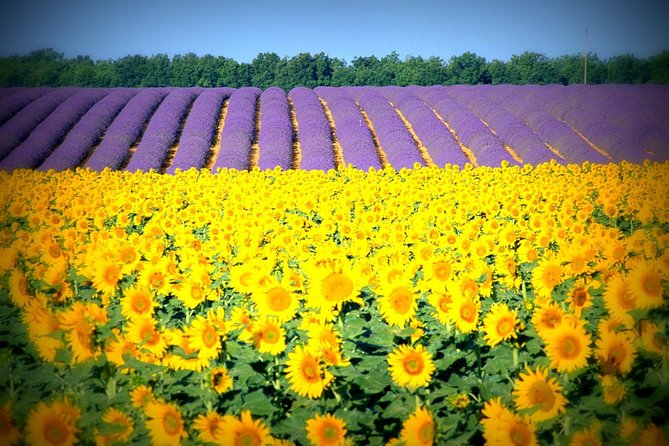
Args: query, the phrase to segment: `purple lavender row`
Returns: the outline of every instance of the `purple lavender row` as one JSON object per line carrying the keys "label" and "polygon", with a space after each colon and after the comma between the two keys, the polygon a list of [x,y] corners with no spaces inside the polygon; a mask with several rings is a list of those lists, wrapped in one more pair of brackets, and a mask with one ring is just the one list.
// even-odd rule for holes
{"label": "purple lavender row", "polygon": [[80,89],[70,88],[60,88],[40,97],[27,105],[14,115],[0,127],[0,159],[5,158],[10,152],[27,138],[36,127],[54,111],[61,103],[74,94],[81,91]]}
{"label": "purple lavender row", "polygon": [[8,91],[5,97],[0,98],[0,125],[4,124],[4,123],[26,106],[41,96],[54,90],[51,88],[14,88],[5,90],[9,90]]}
{"label": "purple lavender row", "polygon": [[554,107],[548,110],[552,114],[565,122],[570,126],[578,131],[594,144],[604,150],[611,156],[613,161],[627,160],[633,162],[640,162],[648,155],[640,148],[635,140],[629,135],[624,134],[622,131],[606,121],[593,115],[583,108],[583,101],[577,96],[572,96],[565,100],[570,106],[562,113]]}
{"label": "purple lavender row", "polygon": [[[594,118],[608,123],[620,131],[627,140],[634,141],[634,145],[644,152],[646,157],[652,160],[661,160],[661,154],[665,153],[669,135],[659,124],[655,122],[656,116],[648,112],[652,107],[653,100],[649,97],[642,100],[636,92],[635,86],[619,85],[594,85],[587,88],[569,89],[572,99],[576,99],[585,113],[589,113]],[[565,114],[569,111],[565,110],[560,112]]]}
{"label": "purple lavender row", "polygon": [[411,90],[398,87],[395,89],[385,89],[386,95],[401,112],[410,123],[415,134],[426,148],[433,162],[438,166],[442,167],[448,163],[462,167],[469,161],[448,130],[427,105],[416,96]]}
{"label": "purple lavender row", "polygon": [[478,165],[484,166],[497,167],[505,160],[512,165],[518,164],[505,149],[502,144],[481,121],[481,120],[447,93],[449,87],[432,87],[420,93],[422,99],[438,113],[451,126],[463,145],[472,150]]}
{"label": "purple lavender row", "polygon": [[228,88],[205,89],[194,102],[183,129],[179,142],[179,146],[171,165],[167,168],[166,173],[173,174],[177,169],[186,170],[192,167],[200,169],[204,166],[211,147],[222,104],[225,99],[229,97],[233,90]]}
{"label": "purple lavender row", "polygon": [[298,126],[298,139],[300,143],[301,160],[299,168],[307,170],[327,170],[336,168],[332,145],[331,132],[327,118],[317,95],[311,89],[304,87],[296,87],[289,92],[289,96],[292,100]]}
{"label": "purple lavender row", "polygon": [[18,146],[5,158],[0,163],[0,169],[9,170],[21,168],[34,168],[40,165],[58,143],[66,136],[68,132],[93,105],[107,94],[109,90],[97,89],[85,89],[62,102],[54,111],[33,130],[28,138]]}
{"label": "purple lavender row", "polygon": [[255,87],[245,87],[234,91],[230,96],[227,113],[221,136],[221,148],[213,168],[214,172],[217,168],[230,168],[240,170],[249,170],[251,150],[255,131],[255,117],[257,101],[262,91]]}
{"label": "purple lavender row", "polygon": [[278,165],[284,170],[290,169],[292,162],[292,151],[293,132],[290,114],[290,110],[286,94],[283,89],[276,87],[271,87],[263,91],[260,97],[260,129],[258,137],[258,145],[259,149],[258,166],[260,170],[272,169]]}
{"label": "purple lavender row", "polygon": [[566,124],[559,120],[544,109],[545,100],[541,89],[537,89],[532,86],[503,85],[488,90],[488,96],[524,122],[536,133],[539,138],[554,148],[570,163],[582,163],[586,161],[597,163],[606,163],[610,160],[593,149]]}
{"label": "purple lavender row", "polygon": [[113,170],[119,169],[127,159],[131,147],[140,135],[145,124],[169,91],[165,89],[141,89],[139,93],[130,100],[108,128],[100,144],[90,157],[85,166],[93,170],[101,171],[107,167]]}
{"label": "purple lavender row", "polygon": [[415,163],[425,164],[410,133],[398,115],[385,97],[381,95],[375,87],[351,87],[346,89],[358,102],[365,111],[371,121],[380,145],[385,153],[388,161],[395,169],[412,168]]}
{"label": "purple lavender row", "polygon": [[373,166],[376,170],[382,167],[371,133],[365,122],[358,106],[345,90],[335,87],[315,87],[314,92],[325,101],[333,117],[337,137],[342,149],[344,162],[362,170],[366,170]]}
{"label": "purple lavender row", "polygon": [[559,162],[564,161],[556,157],[526,124],[485,95],[486,89],[469,86],[458,90],[451,90],[450,94],[471,110],[480,118],[487,123],[501,141],[513,149],[525,163],[536,165],[554,159]]}
{"label": "purple lavender row", "polygon": [[160,170],[167,156],[169,149],[176,143],[181,125],[189,110],[191,105],[197,96],[195,92],[190,89],[177,89],[168,95],[160,105],[150,120],[142,139],[135,152],[131,157],[126,170],[132,172],[139,171]]}
{"label": "purple lavender row", "polygon": [[46,171],[50,169],[60,171],[77,167],[86,157],[102,136],[105,130],[132,97],[137,94],[137,90],[121,88],[112,90],[108,95],[96,103],[76,124],[69,132],[61,144],[57,147],[51,153],[38,168],[38,170]]}

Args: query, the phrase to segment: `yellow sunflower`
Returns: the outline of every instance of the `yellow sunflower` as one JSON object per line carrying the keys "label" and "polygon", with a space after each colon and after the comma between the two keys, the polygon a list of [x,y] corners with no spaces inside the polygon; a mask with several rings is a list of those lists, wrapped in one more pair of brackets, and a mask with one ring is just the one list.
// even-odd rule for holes
{"label": "yellow sunflower", "polygon": [[656,308],[662,306],[664,302],[663,289],[663,282],[666,282],[662,269],[657,261],[653,262],[647,262],[643,261],[636,264],[628,274],[627,278],[630,293],[636,300],[638,307],[643,309],[650,308]]}
{"label": "yellow sunflower", "polygon": [[232,388],[233,382],[226,368],[221,366],[222,367],[216,367],[211,369],[210,374],[210,382],[212,387],[216,392],[220,394],[226,392]]}
{"label": "yellow sunflower", "polygon": [[574,433],[571,437],[569,441],[569,446],[602,446],[602,444],[599,433],[598,433],[596,428],[589,428],[587,429],[582,429]]}
{"label": "yellow sunflower", "polygon": [[153,392],[151,388],[145,385],[140,385],[130,391],[130,398],[132,406],[138,409],[146,409],[150,403],[155,402],[155,398]]}
{"label": "yellow sunflower", "polygon": [[388,356],[389,371],[393,380],[397,385],[414,389],[418,387],[426,386],[430,383],[432,374],[436,368],[432,360],[432,355],[424,349],[422,345],[415,347],[404,345],[400,345],[392,352]]}
{"label": "yellow sunflower", "polygon": [[584,309],[592,306],[593,302],[587,287],[582,280],[578,280],[575,284],[573,289],[569,291],[567,300],[566,300],[569,306],[576,317],[580,317],[581,313]]}
{"label": "yellow sunflower", "polygon": [[448,312],[449,319],[454,323],[457,329],[464,333],[469,333],[476,329],[479,321],[480,301],[460,296],[458,297],[454,297],[453,302],[450,304]]}
{"label": "yellow sunflower", "polygon": [[101,420],[107,425],[113,428],[113,432],[105,436],[109,442],[127,442],[134,430],[133,422],[130,416],[115,408],[109,408],[103,413]]}
{"label": "yellow sunflower", "polygon": [[94,287],[106,298],[113,296],[116,290],[122,275],[121,267],[112,260],[107,260],[103,257],[96,261],[96,263],[93,268],[93,275],[92,279]]}
{"label": "yellow sunflower", "polygon": [[402,444],[414,446],[430,446],[434,444],[435,432],[435,424],[432,416],[424,406],[416,410],[403,424],[399,439]]}
{"label": "yellow sunflower", "polygon": [[537,307],[533,312],[531,320],[538,334],[543,338],[551,331],[560,325],[565,317],[564,312],[556,303],[552,302],[551,303]]}
{"label": "yellow sunflower", "polygon": [[219,354],[222,348],[222,341],[225,336],[225,331],[218,327],[208,318],[199,314],[183,332],[188,340],[188,348],[197,351],[198,358],[204,360],[210,360],[216,358]]}
{"label": "yellow sunflower", "polygon": [[188,435],[185,429],[183,418],[176,405],[177,404],[155,401],[148,404],[145,411],[147,419],[145,423],[150,435],[151,439],[153,445],[175,445],[180,444],[183,439],[187,438]]}
{"label": "yellow sunflower", "polygon": [[417,308],[417,295],[411,284],[398,281],[383,284],[379,291],[380,297],[378,297],[379,311],[384,320],[390,325],[395,325],[403,328],[415,315]]}
{"label": "yellow sunflower", "polygon": [[358,302],[360,290],[365,284],[364,275],[359,267],[354,267],[348,259],[338,259],[320,264],[310,263],[304,266],[304,272],[307,279],[308,288],[307,299],[309,307],[328,313],[335,308],[340,308],[346,302]]}
{"label": "yellow sunflower", "polygon": [[637,439],[639,445],[653,445],[666,446],[669,442],[669,438],[661,428],[653,423],[649,423],[640,433],[639,437]]}
{"label": "yellow sunflower", "polygon": [[147,319],[143,318],[129,322],[127,329],[128,333],[127,335],[129,340],[133,342],[142,349],[146,350],[159,358],[163,356],[167,347],[167,342],[161,331],[155,326],[156,322],[154,319]]}
{"label": "yellow sunflower", "polygon": [[445,292],[447,283],[450,278],[453,271],[452,260],[442,254],[435,256],[428,262],[423,265],[423,280],[428,288],[435,293],[441,293]]}
{"label": "yellow sunflower", "polygon": [[434,293],[432,292],[428,294],[428,301],[437,311],[433,315],[439,322],[445,325],[452,321],[449,316],[449,308],[451,303],[453,299],[449,293]]}
{"label": "yellow sunflower", "polygon": [[12,415],[11,402],[6,402],[0,409],[0,444],[8,446],[12,446],[20,441],[21,435],[18,429],[13,422]]}
{"label": "yellow sunflower", "polygon": [[528,368],[525,373],[521,373],[515,382],[513,393],[516,411],[528,410],[533,411],[527,415],[527,419],[533,422],[539,422],[554,418],[560,413],[565,411],[566,400],[562,393],[562,388],[556,380],[548,377],[548,370],[539,367],[534,371]]}
{"label": "yellow sunflower", "polygon": [[260,353],[269,353],[275,356],[284,351],[286,347],[285,338],[285,331],[277,321],[271,318],[266,318],[254,324],[254,330],[253,335],[254,343]]}
{"label": "yellow sunflower", "polygon": [[307,439],[314,446],[344,446],[346,443],[346,427],[344,421],[330,414],[325,414],[324,416],[318,415],[308,420],[306,424]]}
{"label": "yellow sunflower", "polygon": [[597,350],[596,354],[600,362],[603,372],[608,374],[619,373],[625,374],[631,371],[633,362],[636,356],[636,351],[630,336],[623,332],[612,332],[606,331],[599,334],[601,338],[596,341]]}
{"label": "yellow sunflower", "polygon": [[121,312],[124,317],[129,320],[134,320],[140,318],[150,318],[153,314],[154,309],[156,304],[151,293],[147,290],[135,285],[124,290],[121,299]]}
{"label": "yellow sunflower", "polygon": [[626,389],[625,384],[613,375],[605,375],[601,377],[600,382],[602,388],[603,398],[606,403],[610,405],[614,405],[623,399],[626,393]]}
{"label": "yellow sunflower", "polygon": [[485,332],[484,338],[488,344],[492,347],[505,340],[516,337],[515,327],[518,323],[517,312],[510,310],[505,303],[494,303],[489,312],[484,319],[483,324]]}
{"label": "yellow sunflower", "polygon": [[77,434],[78,432],[77,424],[79,417],[79,411],[68,402],[56,402],[49,404],[40,401],[30,414],[26,426],[26,440],[28,444],[35,445],[66,446],[72,446],[78,442]]}
{"label": "yellow sunflower", "polygon": [[637,299],[630,291],[627,280],[625,275],[621,274],[615,274],[607,280],[603,298],[605,306],[609,313],[613,316],[623,320],[632,318],[628,312],[637,308]]}
{"label": "yellow sunflower", "polygon": [[544,338],[546,345],[545,350],[547,355],[551,362],[551,367],[560,372],[572,372],[587,365],[587,361],[591,352],[590,344],[591,340],[590,336],[586,331],[582,323],[577,320],[565,319],[555,329],[548,332]]}
{"label": "yellow sunflower", "polygon": [[22,308],[26,306],[32,297],[28,288],[28,278],[20,269],[12,269],[9,279],[9,290],[12,301],[17,307]]}
{"label": "yellow sunflower", "polygon": [[304,397],[315,398],[320,397],[326,386],[333,380],[333,375],[322,366],[320,355],[313,354],[310,350],[298,345],[294,351],[289,353],[286,363],[286,372],[289,383],[290,382],[292,390]]}
{"label": "yellow sunflower", "polygon": [[229,415],[224,416],[220,428],[220,444],[224,446],[269,446],[272,441],[269,428],[260,420],[254,420],[251,415],[250,411],[247,410],[242,412],[239,419],[233,416]]}
{"label": "yellow sunflower", "polygon": [[279,281],[272,277],[265,281],[263,286],[258,286],[252,293],[252,298],[261,317],[265,317],[270,316],[276,318],[279,323],[287,322],[291,320],[295,315],[300,306],[300,301],[299,296],[291,285],[286,275],[283,280]]}
{"label": "yellow sunflower", "polygon": [[220,434],[221,436],[221,428],[223,424],[223,416],[213,411],[207,411],[207,414],[201,414],[193,421],[193,426],[198,432],[198,438],[205,443],[212,443],[219,444],[221,441]]}
{"label": "yellow sunflower", "polygon": [[501,404],[501,398],[497,398],[485,403],[482,412],[484,418],[480,421],[483,428],[483,434],[487,445],[504,446],[538,446],[536,435],[536,428],[535,424],[527,420],[512,412]]}
{"label": "yellow sunflower", "polygon": [[532,280],[531,282],[538,299],[550,297],[553,290],[562,280],[564,272],[563,268],[559,261],[559,260],[549,257],[541,261],[532,271]]}

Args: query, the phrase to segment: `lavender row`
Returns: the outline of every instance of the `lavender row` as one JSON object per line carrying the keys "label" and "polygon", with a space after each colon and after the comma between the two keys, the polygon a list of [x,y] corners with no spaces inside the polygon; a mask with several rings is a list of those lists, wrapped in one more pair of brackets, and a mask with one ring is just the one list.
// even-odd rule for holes
{"label": "lavender row", "polygon": [[240,170],[249,169],[251,151],[255,130],[255,118],[257,102],[262,91],[258,88],[252,87],[245,87],[234,91],[230,97],[226,117],[221,135],[221,148],[213,168],[231,168]]}
{"label": "lavender row", "polygon": [[314,92],[325,101],[334,121],[336,134],[342,149],[344,162],[360,169],[366,170],[371,167],[378,169],[382,167],[371,133],[365,122],[358,106],[348,93],[341,88],[331,87],[315,87]]}
{"label": "lavender row", "polygon": [[168,91],[164,89],[146,89],[141,91],[130,100],[108,128],[100,144],[92,154],[85,166],[94,170],[100,171],[107,167],[113,170],[119,169],[127,159],[130,153],[130,149],[140,135],[145,124],[165,97]]}
{"label": "lavender row", "polygon": [[386,156],[389,163],[396,169],[407,168],[412,168],[415,163],[423,165],[424,162],[413,138],[401,119],[385,97],[380,94],[374,87],[351,87],[346,89],[352,96],[356,98],[359,104],[366,112],[372,124],[380,145]]}
{"label": "lavender row", "polygon": [[8,91],[4,97],[0,98],[0,125],[4,124],[4,123],[26,106],[42,96],[53,90],[52,88],[18,88],[14,89],[6,89]]}
{"label": "lavender row", "polygon": [[195,92],[189,89],[178,89],[169,94],[160,105],[150,120],[142,139],[135,152],[131,157],[126,169],[132,172],[140,170],[147,171],[152,169],[159,170],[162,166],[167,156],[169,149],[177,142],[178,134],[183,120],[189,110],[191,105],[197,96]]}
{"label": "lavender row", "polygon": [[71,88],[64,88],[55,90],[38,98],[23,108],[0,127],[0,159],[4,158],[16,147],[25,140],[38,125],[45,119],[65,100],[72,95],[82,90]]}
{"label": "lavender row", "polygon": [[415,90],[406,89],[401,87],[394,88],[384,88],[384,93],[400,111],[410,123],[415,134],[427,150],[433,162],[438,166],[449,164],[457,165],[463,167],[469,161],[447,128],[427,105],[415,95]]}
{"label": "lavender row", "polygon": [[478,117],[448,94],[448,87],[434,87],[429,89],[423,90],[419,93],[422,99],[430,106],[449,124],[464,146],[472,150],[478,165],[496,167],[500,165],[503,160],[512,165],[518,164],[505,149],[502,143],[481,121]]}
{"label": "lavender row", "polygon": [[576,133],[569,126],[552,115],[544,109],[545,99],[542,95],[541,90],[527,89],[518,90],[516,86],[507,85],[488,90],[488,96],[524,122],[536,133],[538,137],[552,147],[570,163],[582,163],[586,161],[598,163],[605,163],[610,160],[592,148]]}
{"label": "lavender row", "polygon": [[[522,121],[486,96],[484,89],[478,89],[469,87],[457,90],[452,90],[450,94],[471,110],[491,128],[499,139],[514,150],[524,162],[535,165],[548,161],[555,156],[546,146],[542,140]],[[558,158],[557,161],[565,161]]]}
{"label": "lavender row", "polygon": [[45,171],[51,169],[59,171],[77,167],[86,157],[92,148],[97,144],[106,129],[121,110],[138,91],[131,89],[115,89],[93,106],[75,125],[69,132],[63,141],[44,161],[37,169]]}
{"label": "lavender row", "polygon": [[279,165],[284,170],[291,168],[292,160],[292,150],[293,132],[290,114],[290,110],[286,94],[282,88],[272,87],[263,91],[260,97],[260,128],[258,136],[258,145],[259,149],[258,166],[261,170],[271,169]]}
{"label": "lavender row", "polygon": [[301,159],[300,168],[307,170],[327,170],[336,168],[331,137],[331,130],[327,118],[317,95],[311,89],[304,87],[296,87],[289,92],[289,96],[292,100],[298,126],[298,139],[300,143]]}
{"label": "lavender row", "polygon": [[192,167],[201,168],[205,165],[214,137],[217,123],[223,103],[234,90],[226,88],[217,88],[215,89],[208,89],[201,93],[194,102],[183,129],[179,142],[179,147],[171,164],[167,169],[166,173],[174,173],[177,169],[186,170]]}
{"label": "lavender row", "polygon": [[21,168],[34,168],[40,165],[58,143],[66,136],[68,132],[93,105],[109,92],[105,89],[86,89],[70,97],[63,102],[31,132],[28,138],[18,146],[5,158],[0,163],[0,169],[9,170]]}

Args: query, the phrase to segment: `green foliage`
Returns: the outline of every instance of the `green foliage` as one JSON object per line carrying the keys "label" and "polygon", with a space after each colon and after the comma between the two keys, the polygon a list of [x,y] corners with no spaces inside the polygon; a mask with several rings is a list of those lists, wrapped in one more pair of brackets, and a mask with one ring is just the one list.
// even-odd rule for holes
{"label": "green foliage", "polygon": [[[0,87],[25,86],[41,86],[158,87],[167,86],[238,87],[251,86],[262,88],[276,86],[289,90],[295,87],[370,85],[375,86],[395,85],[510,84],[566,84],[582,83],[584,79],[584,57],[578,54],[549,58],[540,53],[528,52],[512,56],[509,61],[494,60],[490,61],[471,52],[455,55],[446,62],[438,57],[425,58],[408,54],[402,61],[396,51],[383,57],[370,56],[356,57],[349,63],[342,59],[331,57],[322,52],[317,54],[301,53],[292,57],[281,57],[275,53],[260,53],[249,64],[221,56],[188,54],[169,57],[164,53],[150,56],[130,55],[114,60],[92,60],[88,55],[68,58],[52,49],[43,49],[24,55],[16,55],[0,58]],[[617,56],[607,60],[600,60],[596,54],[588,54],[587,82],[592,84],[609,83],[669,83],[669,50],[646,59],[641,59],[629,54]]]}

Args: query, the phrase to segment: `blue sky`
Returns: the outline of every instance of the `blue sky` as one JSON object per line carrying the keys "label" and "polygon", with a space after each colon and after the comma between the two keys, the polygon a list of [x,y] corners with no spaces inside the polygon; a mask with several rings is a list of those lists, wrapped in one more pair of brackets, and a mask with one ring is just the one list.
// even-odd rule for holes
{"label": "blue sky", "polygon": [[215,54],[233,58],[241,62],[250,62],[259,52],[274,52],[281,56],[294,56],[301,52],[321,52],[350,61],[357,56],[383,56],[397,50],[401,58],[408,56],[437,56],[446,59],[470,50],[487,59],[508,60],[511,56],[527,50],[542,53],[550,57],[583,52],[584,30],[588,27],[589,49],[603,59],[628,52],[644,58],[669,48],[669,32],[661,30],[669,23],[669,0],[591,0],[570,1],[514,0],[508,1],[470,0],[303,0],[287,1],[257,0],[180,1],[166,0],[4,0],[0,22],[0,55],[23,54],[42,48],[53,48],[68,57],[88,55],[95,59],[114,59],[130,54]]}

